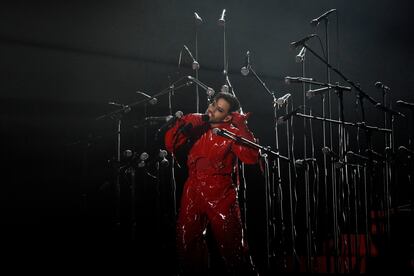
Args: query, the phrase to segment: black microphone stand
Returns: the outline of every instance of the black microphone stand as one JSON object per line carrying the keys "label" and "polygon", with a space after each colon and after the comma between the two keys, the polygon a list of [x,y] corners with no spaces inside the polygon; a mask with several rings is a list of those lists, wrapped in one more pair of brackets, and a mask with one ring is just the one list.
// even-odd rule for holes
{"label": "black microphone stand", "polygon": [[[106,118],[110,118],[116,120],[116,129],[117,139],[115,167],[115,181],[114,185],[115,195],[115,215],[114,222],[115,230],[118,234],[121,229],[121,221],[122,217],[121,210],[121,177],[120,173],[121,155],[121,132],[122,118],[124,114],[129,112],[131,109],[130,105],[121,105],[121,108],[111,112],[107,114],[102,115],[96,118],[96,120],[100,120]],[[146,99],[141,102],[150,101]]]}
{"label": "black microphone stand", "polygon": [[384,190],[385,212],[385,221],[386,241],[386,245],[388,248],[391,237],[390,220],[391,198],[391,194],[390,187],[392,184],[393,180],[392,167],[394,166],[394,162],[391,160],[395,154],[394,145],[394,128],[395,114],[387,112],[390,122],[391,129],[391,133],[389,133],[388,141],[388,145],[386,145],[385,150],[386,159],[385,160],[385,169]]}
{"label": "black microphone stand", "polygon": [[[310,200],[310,196],[309,192],[310,188],[310,182],[309,167],[307,162],[304,168],[305,168],[304,172],[305,186],[305,220],[307,232],[306,239],[306,249],[307,257],[306,268],[307,272],[312,272],[311,263],[311,258],[312,254],[311,250],[312,246],[312,233],[313,231],[311,223]],[[307,157],[307,150],[306,123],[307,119],[303,117],[303,128],[304,132],[303,141],[304,151],[303,149],[304,155],[304,161]],[[306,115],[306,83],[303,83],[302,87],[303,93],[303,110]],[[301,61],[302,67],[302,77],[304,78],[306,77],[305,54],[304,54]],[[324,101],[323,104],[323,114],[325,109],[324,106]],[[323,131],[325,134],[325,128],[323,125]],[[330,83],[329,78],[327,83]],[[307,48],[301,48],[305,50]]]}
{"label": "black microphone stand", "polygon": [[[385,228],[387,236],[387,247],[390,240],[390,218],[391,198],[390,185],[392,185],[393,179],[392,171],[392,167],[394,164],[391,160],[390,156],[395,156],[395,152],[394,143],[395,143],[394,136],[394,129],[395,113],[386,111],[384,115],[384,128],[388,127],[387,121],[390,121],[391,132],[389,135],[385,135],[385,153],[387,157],[385,164],[385,183],[384,181],[385,189],[385,196],[384,196],[386,211],[386,228]],[[383,95],[383,101],[382,105],[386,107],[391,110],[391,103],[389,100],[387,103],[387,92],[389,92],[389,87],[387,90],[385,85],[382,87]]]}
{"label": "black microphone stand", "polygon": [[[385,111],[393,114],[398,113],[384,106],[377,102],[371,97],[364,92],[361,88],[348,78],[344,74],[334,67],[327,61],[310,48],[306,43],[303,43],[303,46],[308,50],[316,57],[324,63],[328,68],[332,70],[339,75],[342,79],[348,83],[359,92],[359,96],[367,99],[378,108]],[[337,210],[334,210],[334,235],[335,255],[335,271],[336,273],[339,266],[338,236],[337,230],[339,230],[337,226],[338,225],[336,215]],[[335,183],[333,183],[333,192],[334,196],[337,192],[335,190]],[[336,176],[334,175],[332,176],[333,182],[335,182]],[[333,205],[334,209],[336,205],[334,201]],[[332,169],[333,174],[335,173],[335,169]]]}
{"label": "black microphone stand", "polygon": [[[414,154],[412,154],[412,150],[409,149],[409,154],[410,160],[409,158],[408,171],[409,171],[408,176],[408,183],[409,187],[412,187],[409,189],[410,195],[409,197],[410,201],[410,209],[411,207],[410,213],[412,220],[410,221],[414,221],[414,183],[413,179],[414,165]],[[408,144],[411,149],[413,147],[414,135],[414,103],[405,103],[407,104],[402,106],[405,107],[409,109],[411,113],[411,122],[412,124],[409,138],[409,142]],[[412,242],[411,246],[413,246],[414,248],[414,239],[412,236],[411,240]],[[396,104],[400,104],[404,103],[404,102],[400,100],[396,102],[398,103]],[[414,230],[414,226],[411,226],[413,230]]]}
{"label": "black microphone stand", "polygon": [[[122,118],[124,115],[132,110],[132,107],[137,106],[141,104],[146,104],[151,101],[155,98],[166,94],[179,89],[186,86],[188,86],[192,83],[188,81],[184,84],[175,87],[176,84],[187,78],[188,77],[183,77],[172,83],[167,89],[165,89],[153,96],[153,98],[147,98],[125,105],[119,104],[115,104],[121,108],[119,108],[109,113],[99,116],[94,120],[100,120],[108,118],[116,120],[117,129],[116,131],[117,139],[116,137],[117,144],[116,149],[115,172],[116,170],[114,187],[115,193],[115,227],[116,231],[121,230],[121,220],[122,216],[121,209],[121,177],[120,173],[121,155],[121,142]],[[171,106],[171,98],[169,102]],[[171,108],[170,109],[171,114]]]}
{"label": "black microphone stand", "polygon": [[[288,153],[289,164],[288,168],[289,194],[290,216],[291,230],[292,254],[292,263],[293,271],[297,271],[298,260],[296,260],[297,256],[296,249],[296,229],[294,217],[295,217],[294,209],[293,205],[293,201],[296,187],[297,186],[293,187],[293,181],[292,172],[294,169],[295,176],[297,175],[295,165],[293,159],[293,148],[291,148],[291,127],[292,118],[289,117],[286,128],[286,134]],[[289,106],[287,103],[286,108],[286,113],[289,113]]]}
{"label": "black microphone stand", "polygon": [[[330,56],[329,33],[329,23],[328,16],[324,16],[323,20],[325,24],[325,44],[326,58],[328,65],[330,62]],[[328,197],[327,193],[328,185],[328,170],[327,157],[324,153],[323,157],[324,167],[324,178],[325,200],[325,212],[327,213],[329,209],[327,208],[328,204]],[[330,88],[327,94],[328,102],[328,115],[331,120],[332,118],[332,111],[331,92]],[[329,124],[329,148],[333,150],[333,133],[332,124]],[[327,147],[326,126],[325,122],[322,122],[323,136],[323,148]],[[327,95],[323,94],[322,99],[322,111],[323,117],[326,117],[326,96]],[[331,168],[332,176],[331,174],[332,185],[335,186],[336,178],[334,170],[333,162],[331,162]],[[326,81],[331,84],[331,74],[330,70],[328,66],[326,66]],[[334,238],[335,252],[339,252],[337,247],[338,243],[337,237],[334,233]],[[334,265],[335,267],[334,271],[337,272],[338,270],[338,258],[336,257]],[[335,214],[333,218],[335,222]],[[334,225],[334,232],[336,228]],[[334,191],[335,189],[331,189]],[[318,24],[315,25],[318,26]],[[335,208],[332,209],[335,210]]]}
{"label": "black microphone stand", "polygon": [[[239,203],[241,207],[242,211],[242,217],[243,227],[246,234],[247,232],[247,208],[246,204],[247,192],[247,185],[245,177],[245,164],[238,159],[237,158],[238,177],[237,175],[238,186],[240,189],[239,193],[240,197]],[[236,97],[236,95],[228,76],[228,63],[227,50],[226,25],[226,21],[224,17],[225,10],[223,10],[222,16],[219,20],[219,25],[223,26],[223,72],[225,80],[225,83],[222,88],[222,91],[226,91],[225,87],[227,84],[228,89],[231,94]],[[240,106],[240,113],[243,114],[242,106]]]}
{"label": "black microphone stand", "polygon": [[[286,247],[284,239],[285,233],[285,226],[283,206],[283,193],[281,173],[280,159],[278,158],[273,160],[272,173],[272,185],[270,185],[269,177],[265,177],[266,196],[267,200],[266,205],[266,219],[267,225],[266,229],[267,241],[267,266],[270,266],[269,258],[275,254],[274,250],[281,250],[280,256],[275,256],[281,258],[281,269],[287,269],[286,251],[285,253]],[[273,99],[274,119],[275,141],[275,146],[277,150],[279,147],[279,139],[277,119],[277,110],[279,105],[275,96],[274,92],[271,91],[258,75],[254,69],[250,64],[247,64],[247,70],[252,72],[256,80],[262,85],[265,90]],[[295,237],[294,230],[292,227],[292,251],[295,255]],[[280,228],[277,227],[276,206],[279,208]],[[270,241],[269,232],[269,227],[272,227],[272,241]],[[269,170],[267,165],[265,172],[265,176],[269,176]],[[263,155],[265,164],[268,164],[268,160],[266,155]],[[270,249],[269,246],[273,243],[275,248]],[[269,207],[271,214],[271,218],[269,221]],[[275,241],[279,235],[279,239],[276,245]],[[272,202],[276,202],[278,204],[272,204]],[[292,258],[296,260],[296,257]]]}
{"label": "black microphone stand", "polygon": [[[368,162],[364,168],[363,186],[364,192],[364,214],[365,246],[366,250],[365,255],[366,258],[369,258],[371,251],[371,235],[368,222],[369,220],[369,211],[372,207],[373,198],[372,197],[373,193],[372,188],[374,185],[374,181],[373,177],[374,173],[374,165],[373,161],[370,156],[370,162]],[[367,127],[365,123],[366,119],[365,114],[364,95],[359,92],[356,95],[358,103],[360,107],[360,121],[363,123],[359,125],[357,129],[357,138],[358,142],[360,141],[360,130],[363,130],[365,132],[365,136],[366,142],[365,151],[369,151],[369,152],[373,150],[372,141],[372,128]],[[362,154],[363,150],[360,143],[358,145],[358,154]],[[361,170],[358,166],[357,171]],[[385,137],[387,135],[385,131],[384,133]],[[367,188],[370,187],[370,190]]]}
{"label": "black microphone stand", "polygon": [[[172,153],[171,164],[171,181],[173,201],[173,210],[174,220],[178,219],[177,218],[177,208],[176,191],[177,185],[175,175],[175,158],[174,153]],[[168,92],[169,103],[168,101],[169,114],[171,115],[173,111],[172,110],[172,96],[174,95],[175,83],[172,83],[168,89],[169,90],[165,90]],[[198,90],[195,91],[197,91],[197,108],[199,99],[198,94]],[[198,85],[196,85],[197,89],[198,89]]]}
{"label": "black microphone stand", "polygon": [[[338,266],[339,268],[338,259],[339,252],[338,243],[338,229],[337,214],[335,213],[337,208],[336,191],[336,172],[333,163],[331,159],[330,166],[331,164],[332,198],[333,205],[332,211],[334,212],[333,217],[333,227],[334,249],[334,273],[338,272]],[[325,47],[327,63],[331,62],[330,61],[329,33],[329,21],[327,17],[324,17],[325,29]],[[328,185],[328,180],[327,157],[324,153],[323,157],[324,159],[324,177],[325,193],[327,193]],[[332,119],[331,91],[330,88],[327,94],[329,118]],[[333,133],[332,124],[329,124],[329,148],[333,151]],[[327,147],[327,141],[326,126],[325,122],[322,122],[323,134],[323,147]],[[322,107],[323,117],[327,118],[326,117],[326,96],[327,95],[323,94],[322,99]],[[326,81],[331,84],[331,76],[330,71],[328,66],[326,66]]]}
{"label": "black microphone stand", "polygon": [[[198,26],[202,23],[200,22],[199,24],[196,18],[195,23],[195,59],[198,63]],[[196,87],[196,112],[199,113],[200,100],[199,93],[199,88],[197,84]],[[197,81],[199,78],[199,68],[198,65],[195,69],[195,77]],[[195,14],[196,16],[196,13]]]}

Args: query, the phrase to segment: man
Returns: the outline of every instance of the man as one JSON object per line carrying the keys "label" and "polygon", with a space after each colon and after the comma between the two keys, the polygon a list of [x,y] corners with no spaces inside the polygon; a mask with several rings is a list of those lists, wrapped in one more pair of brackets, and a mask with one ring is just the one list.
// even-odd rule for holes
{"label": "man", "polygon": [[177,251],[184,273],[195,274],[205,273],[208,259],[205,237],[206,229],[210,229],[226,268],[226,273],[239,275],[251,268],[248,255],[246,242],[243,236],[243,230],[237,196],[237,185],[233,183],[233,175],[237,158],[247,164],[255,164],[258,160],[258,150],[231,139],[214,134],[212,130],[216,128],[225,129],[239,136],[252,141],[256,141],[246,124],[249,115],[239,114],[240,103],[232,94],[220,92],[214,97],[205,114],[188,114],[179,119],[173,127],[166,132],[165,137],[166,149],[174,154],[180,148],[191,145],[187,156],[188,177],[183,189],[177,224]]}

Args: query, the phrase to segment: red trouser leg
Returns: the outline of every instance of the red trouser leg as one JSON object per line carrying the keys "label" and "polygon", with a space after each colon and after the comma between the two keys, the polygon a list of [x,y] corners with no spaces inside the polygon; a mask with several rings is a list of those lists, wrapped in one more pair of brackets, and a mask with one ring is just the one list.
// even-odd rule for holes
{"label": "red trouser leg", "polygon": [[242,224],[240,215],[240,211],[236,196],[235,190],[231,190],[226,196],[215,208],[211,208],[208,212],[208,216],[210,220],[211,227],[215,241],[216,241],[221,255],[225,263],[228,272],[240,272],[246,260],[247,248],[243,238]]}
{"label": "red trouser leg", "polygon": [[177,251],[180,263],[182,266],[183,272],[191,274],[195,273],[199,274],[205,272],[207,269],[208,256],[207,252],[207,248],[203,233],[207,224],[207,217],[200,212],[200,204],[203,204],[198,200],[198,196],[194,190],[189,185],[185,185],[181,201],[180,210],[177,225]]}

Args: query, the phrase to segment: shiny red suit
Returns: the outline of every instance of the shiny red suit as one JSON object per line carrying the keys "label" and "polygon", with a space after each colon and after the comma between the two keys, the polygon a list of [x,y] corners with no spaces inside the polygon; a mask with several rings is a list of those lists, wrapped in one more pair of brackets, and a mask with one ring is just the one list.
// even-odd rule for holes
{"label": "shiny red suit", "polygon": [[[187,143],[189,138],[195,140],[187,155],[188,177],[184,185],[177,225],[177,249],[180,260],[185,269],[192,272],[199,272],[206,266],[207,256],[207,248],[205,242],[205,232],[209,223],[220,253],[229,272],[236,272],[245,268],[247,257],[247,246],[243,234],[240,212],[237,197],[237,185],[233,183],[232,175],[235,170],[236,158],[247,164],[255,164],[258,159],[258,150],[243,145],[231,139],[214,134],[209,123],[203,122],[201,114],[189,114],[184,116],[170,129],[166,132],[165,139],[166,148],[170,152],[175,153],[177,149]],[[215,126],[227,130],[251,141],[255,141],[254,136],[245,125],[239,129],[228,123],[222,123]]]}

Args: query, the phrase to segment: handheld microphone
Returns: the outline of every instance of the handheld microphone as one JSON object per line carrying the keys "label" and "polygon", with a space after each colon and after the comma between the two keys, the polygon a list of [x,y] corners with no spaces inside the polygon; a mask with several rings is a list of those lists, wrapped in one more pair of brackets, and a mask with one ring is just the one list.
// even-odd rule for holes
{"label": "handheld microphone", "polygon": [[157,130],[157,134],[172,126],[177,120],[181,119],[182,115],[183,117],[183,112],[181,111],[177,111],[174,116],[169,115],[172,116]]}
{"label": "handheld microphone", "polygon": [[275,104],[279,105],[280,106],[281,106],[286,103],[286,102],[289,98],[291,95],[292,94],[288,93],[286,94],[281,97],[277,99],[276,98]]}
{"label": "handheld microphone", "polygon": [[295,59],[296,63],[300,63],[304,61],[305,57],[306,49],[307,48],[303,46],[299,53],[296,55]]}
{"label": "handheld microphone", "polygon": [[193,63],[192,64],[192,69],[194,70],[198,70],[200,67],[199,63],[197,62],[192,54],[186,45],[184,45],[184,47],[187,52],[191,58]]}
{"label": "handheld microphone", "polygon": [[400,100],[398,100],[397,99],[396,104],[402,107],[408,108],[410,109],[414,109],[414,103],[411,103]]}
{"label": "handheld microphone", "polygon": [[197,25],[201,25],[203,21],[201,17],[196,13],[198,12],[194,12],[194,14],[195,20]]}
{"label": "handheld microphone", "polygon": [[327,18],[330,13],[331,15],[331,13],[336,11],[336,9],[332,9],[328,11],[316,18],[310,21],[310,23],[311,25],[316,27],[320,22],[322,19],[326,19]]}
{"label": "handheld microphone", "polygon": [[308,90],[306,93],[306,97],[309,99],[313,97],[314,96],[325,93],[325,92],[329,91],[330,87],[323,87],[321,88],[320,88],[312,90]]}
{"label": "handheld microphone", "polygon": [[383,89],[385,91],[390,91],[390,88],[382,83],[383,82],[378,81],[376,82],[374,83],[376,84],[374,84],[376,88],[381,89]]}
{"label": "handheld microphone", "polygon": [[302,39],[294,42],[291,42],[290,44],[292,48],[296,48],[305,44],[307,41],[315,36],[317,36],[317,34],[311,34]]}
{"label": "handheld microphone", "polygon": [[245,64],[241,69],[241,73],[243,76],[247,76],[249,74],[250,70],[250,53],[251,52],[247,51],[245,57]]}
{"label": "handheld microphone", "polygon": [[296,83],[311,82],[315,80],[312,78],[297,77],[293,77],[287,76],[285,78],[285,83],[287,84]]}
{"label": "handheld microphone", "polygon": [[152,105],[153,105],[157,104],[158,100],[158,99],[147,94],[141,91],[137,91],[135,92],[144,96],[148,99],[150,100],[148,102]]}
{"label": "handheld microphone", "polygon": [[221,16],[218,20],[218,25],[220,26],[224,26],[225,24],[225,17],[226,9],[223,9]]}
{"label": "handheld microphone", "polygon": [[303,107],[302,105],[298,107],[297,108],[290,112],[285,115],[279,117],[277,120],[276,124],[280,124],[286,122],[287,120],[293,116],[298,113],[298,111],[302,109]]}

